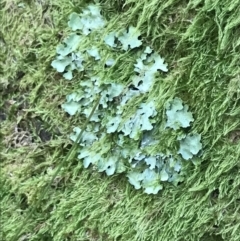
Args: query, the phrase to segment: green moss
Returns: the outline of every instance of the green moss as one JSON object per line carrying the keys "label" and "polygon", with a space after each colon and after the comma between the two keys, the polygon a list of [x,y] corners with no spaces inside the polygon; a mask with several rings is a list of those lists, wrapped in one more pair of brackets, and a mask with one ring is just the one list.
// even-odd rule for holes
{"label": "green moss", "polygon": [[[202,134],[204,151],[201,165],[187,167],[188,178],[178,187],[168,186],[157,196],[152,197],[135,190],[120,174],[110,178],[90,170],[83,170],[82,163],[75,159],[63,166],[53,184],[26,223],[25,218],[30,209],[35,206],[43,188],[51,178],[51,170],[55,170],[63,160],[70,147],[68,137],[72,127],[81,122],[76,118],[68,118],[59,107],[68,93],[78,84],[77,80],[70,83],[62,79],[50,66],[55,54],[55,47],[69,31],[66,27],[69,14],[74,11],[79,11],[84,4],[77,1],[55,1],[49,2],[38,1],[24,2],[24,7],[19,6],[20,1],[5,1],[0,4],[1,31],[0,38],[0,55],[3,63],[0,69],[1,99],[1,110],[8,118],[1,123],[1,203],[3,240],[11,240],[18,227],[24,223],[24,228],[19,237],[27,236],[29,240],[171,240],[198,240],[205,239],[236,241],[240,240],[239,221],[239,164],[240,148],[236,138],[229,138],[239,127],[240,106],[238,92],[233,91],[232,84],[239,74],[239,5],[237,0],[232,0],[227,2],[195,0],[187,1],[175,1],[171,0],[157,1],[144,0],[134,1],[100,1],[105,16],[112,19],[111,30],[117,30],[130,25],[139,27],[145,41],[162,55],[169,64],[169,73],[158,77],[154,89],[147,98],[157,97],[159,110],[165,102],[175,96],[182,98],[184,102],[189,105],[195,120],[192,130]],[[51,133],[51,140],[42,139],[39,134],[41,130]],[[174,138],[166,135],[166,143],[174,146]],[[127,76],[127,73],[119,73],[119,76]]]}

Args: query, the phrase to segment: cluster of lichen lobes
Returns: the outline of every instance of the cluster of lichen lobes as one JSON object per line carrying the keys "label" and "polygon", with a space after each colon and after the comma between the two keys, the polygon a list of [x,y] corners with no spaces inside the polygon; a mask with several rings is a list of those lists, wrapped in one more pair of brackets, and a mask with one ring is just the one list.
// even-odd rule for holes
{"label": "cluster of lichen lobes", "polygon": [[[153,155],[147,153],[146,148],[159,143],[152,135],[154,124],[154,117],[158,114],[155,105],[155,100],[139,104],[131,116],[124,114],[129,102],[134,99],[150,91],[153,84],[155,74],[159,71],[168,72],[167,65],[161,57],[148,46],[143,48],[139,30],[132,26],[127,29],[117,32],[111,32],[102,36],[101,32],[106,28],[107,22],[101,15],[99,7],[95,5],[89,5],[81,14],[71,13],[68,24],[73,32],[57,48],[57,57],[51,64],[58,72],[63,73],[64,78],[70,81],[73,77],[73,71],[84,71],[85,78],[80,81],[79,89],[67,96],[67,101],[61,106],[69,115],[82,114],[88,118],[100,94],[100,100],[98,108],[92,116],[79,144],[80,146],[78,158],[82,160],[85,169],[92,165],[100,172],[104,172],[108,175],[125,172],[130,183],[137,189],[143,188],[147,194],[157,194],[163,187],[162,182],[170,182],[175,185],[184,179],[181,173],[183,159],[190,160],[202,149],[201,138],[199,134],[182,135],[178,137],[179,145],[178,157],[166,151],[166,153],[157,153]],[[114,58],[116,50],[124,52],[135,48],[137,58],[133,68],[133,73],[129,78],[132,83],[124,85],[105,78],[104,74],[94,70],[93,65],[98,65],[106,68],[117,67],[118,62]],[[176,98],[166,104],[166,123],[164,128],[171,128],[175,130],[188,127],[194,120],[192,114],[188,110],[188,106],[183,104],[180,98]],[[78,135],[82,129],[75,126],[74,131],[70,136],[71,140],[76,141]],[[104,43],[106,49],[98,48],[99,43]],[[91,37],[91,41],[86,45],[86,39]]]}

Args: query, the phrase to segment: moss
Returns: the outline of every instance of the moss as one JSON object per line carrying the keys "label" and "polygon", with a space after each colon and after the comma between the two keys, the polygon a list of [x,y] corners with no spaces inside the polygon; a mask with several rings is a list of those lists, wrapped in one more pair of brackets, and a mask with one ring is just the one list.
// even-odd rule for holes
{"label": "moss", "polygon": [[[240,109],[238,92],[236,89],[239,72],[239,5],[237,0],[231,0],[226,2],[197,0],[183,1],[166,0],[162,1],[138,0],[116,1],[104,0],[100,1],[105,16],[112,19],[111,29],[120,29],[131,24],[140,28],[144,40],[161,54],[169,64],[169,73],[165,76],[159,76],[152,92],[146,98],[157,97],[159,110],[167,100],[174,96],[181,97],[190,107],[195,119],[193,130],[202,134],[204,149],[201,164],[196,166],[188,165],[187,179],[176,188],[169,184],[158,196],[148,196],[133,189],[120,174],[110,178],[90,170],[83,170],[82,164],[75,159],[63,166],[41,202],[37,201],[40,197],[43,189],[51,179],[52,173],[64,159],[71,146],[67,136],[78,121],[65,115],[59,107],[67,94],[78,82],[67,82],[52,69],[50,65],[55,53],[55,47],[67,33],[67,18],[72,11],[79,11],[85,3],[77,1],[25,1],[23,7],[18,0],[11,1],[5,0],[0,3],[1,30],[0,37],[0,55],[3,63],[0,68],[1,98],[1,110],[6,118],[1,124],[1,211],[3,240],[12,240],[19,227],[23,224],[23,229],[17,236],[29,240],[177,240],[198,240],[205,239],[236,241],[240,239],[239,222],[239,161],[240,149],[239,142],[232,142],[228,135],[240,129],[239,122]],[[37,128],[40,124],[42,129],[51,133],[51,139],[43,142]],[[166,136],[167,141],[171,146],[174,138]],[[33,206],[34,210],[31,216],[27,215]]]}

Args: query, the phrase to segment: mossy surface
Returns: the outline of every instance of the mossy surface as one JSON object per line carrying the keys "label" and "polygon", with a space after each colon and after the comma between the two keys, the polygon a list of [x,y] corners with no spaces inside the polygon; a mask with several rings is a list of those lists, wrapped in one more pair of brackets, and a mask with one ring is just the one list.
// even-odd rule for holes
{"label": "mossy surface", "polygon": [[[164,57],[169,65],[169,72],[164,76],[159,76],[153,89],[148,98],[157,97],[157,103],[161,107],[165,101],[176,96],[180,97],[190,108],[195,120],[192,130],[202,135],[203,151],[200,164],[196,166],[189,163],[186,180],[176,187],[170,184],[166,185],[163,191],[156,196],[148,195],[134,189],[122,175],[117,174],[111,177],[89,170],[83,169],[82,163],[76,158],[65,164],[42,199],[42,189],[50,182],[53,173],[66,156],[72,144],[68,136],[74,126],[80,121],[76,118],[67,116],[60,107],[66,96],[77,85],[78,77],[69,82],[63,79],[50,65],[56,54],[56,47],[70,31],[67,26],[68,17],[73,11],[78,12],[87,4],[82,1],[31,1],[3,0],[0,4],[0,17],[1,21],[0,36],[0,93],[1,157],[0,193],[1,199],[1,241],[30,240],[80,240],[116,240],[121,241],[134,240],[154,241],[211,240],[240,241],[239,217],[240,157],[240,54],[240,14],[240,6],[237,0],[222,1],[198,0],[183,1],[171,0],[162,0],[117,1],[105,0],[99,1],[104,16],[111,20],[109,31],[132,25],[139,27],[143,37],[143,41],[151,46]],[[166,146],[174,146],[174,137],[165,133]],[[35,211],[28,215],[33,206]],[[22,226],[21,232],[15,233]]]}

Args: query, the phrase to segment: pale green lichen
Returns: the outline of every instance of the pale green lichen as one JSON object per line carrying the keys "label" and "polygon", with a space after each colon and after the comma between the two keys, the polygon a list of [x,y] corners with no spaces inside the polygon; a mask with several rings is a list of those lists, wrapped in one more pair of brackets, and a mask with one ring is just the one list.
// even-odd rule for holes
{"label": "pale green lichen", "polygon": [[[71,35],[72,37],[64,41],[67,44],[66,49],[59,51],[63,47],[58,47],[58,54],[70,54],[69,49],[71,49],[70,43],[74,43],[72,55],[81,59],[80,64],[80,71],[85,71],[85,77],[80,82],[80,87],[78,91],[67,96],[67,102],[62,105],[63,109],[71,115],[82,114],[88,117],[98,96],[100,95],[99,105],[98,109],[94,112],[90,120],[91,129],[95,130],[96,123],[101,124],[96,128],[103,133],[106,132],[102,137],[124,135],[124,139],[120,149],[113,143],[110,144],[113,152],[108,148],[100,153],[95,148],[91,148],[92,144],[97,147],[102,145],[102,138],[98,138],[97,132],[85,131],[82,138],[81,146],[84,146],[83,152],[78,155],[78,158],[82,159],[85,167],[93,164],[99,172],[106,172],[107,175],[112,175],[116,172],[120,172],[118,166],[120,165],[121,172],[126,170],[127,166],[130,164],[132,170],[127,171],[127,175],[129,182],[137,188],[143,187],[146,193],[151,194],[155,194],[164,187],[161,182],[171,182],[176,185],[182,178],[181,174],[182,164],[179,158],[172,158],[174,153],[166,155],[159,153],[154,155],[150,153],[146,154],[146,148],[150,145],[159,145],[159,141],[153,141],[150,132],[157,123],[154,119],[157,115],[156,104],[154,99],[147,102],[139,103],[135,109],[135,113],[131,115],[126,113],[129,104],[135,98],[151,91],[156,75],[159,71],[168,72],[167,65],[161,57],[151,48],[148,45],[143,52],[138,51],[135,55],[137,59],[135,64],[132,65],[134,75],[130,77],[131,84],[126,85],[117,83],[107,77],[104,70],[95,71],[96,66],[101,66],[101,58],[99,53],[98,44],[99,38],[90,39],[89,45],[85,44],[82,51],[80,46],[76,48],[77,40],[82,38]],[[194,120],[186,105],[182,105],[182,99],[176,98],[166,104],[166,109],[167,121],[165,126],[176,130],[180,128],[185,128],[190,126],[190,122]],[[103,42],[110,47],[118,49],[117,38],[122,45],[121,49],[126,50],[133,49],[141,46],[144,43],[138,39],[141,35],[139,30],[131,26],[127,29],[119,33],[111,32],[103,37]],[[85,15],[77,15],[74,12],[70,17],[69,26],[74,30],[81,29],[85,35],[91,36],[90,32],[84,33],[82,21],[85,21]],[[194,150],[190,150],[195,146],[186,144],[188,139],[180,141],[180,153],[184,159],[189,159],[198,153]],[[100,28],[102,32],[103,25],[94,25],[96,18],[90,20],[87,16],[87,21],[91,22],[96,33]],[[74,142],[82,129],[77,126],[70,137]],[[130,139],[134,142],[135,148],[131,149],[126,145]],[[138,140],[141,140],[141,153],[136,147]],[[72,77],[71,73],[65,72],[65,78],[69,76]],[[94,59],[89,59],[83,53],[85,52]],[[101,18],[99,10],[96,6],[98,18]],[[193,154],[186,158],[186,152]],[[90,14],[89,7],[84,13]],[[54,61],[53,67],[58,67]],[[146,139],[147,131],[150,136]],[[108,48],[108,54],[112,50]],[[110,67],[113,63],[113,60],[111,60]],[[61,56],[67,59],[68,56]],[[61,68],[62,73],[65,68]],[[170,153],[167,149],[165,153]],[[94,64],[95,68],[90,67]],[[85,149],[89,146],[89,150]],[[91,4],[91,9],[94,8]],[[103,48],[101,52],[104,53]]]}

